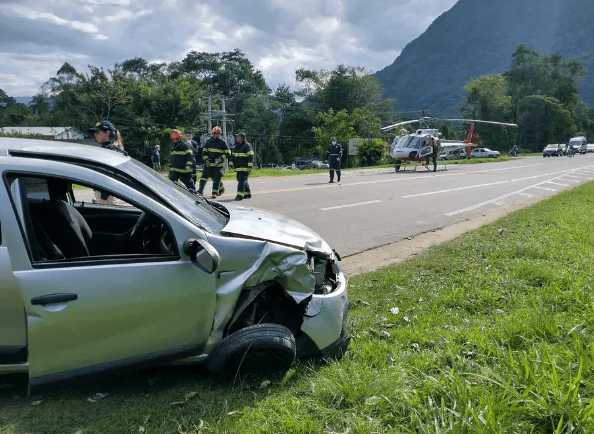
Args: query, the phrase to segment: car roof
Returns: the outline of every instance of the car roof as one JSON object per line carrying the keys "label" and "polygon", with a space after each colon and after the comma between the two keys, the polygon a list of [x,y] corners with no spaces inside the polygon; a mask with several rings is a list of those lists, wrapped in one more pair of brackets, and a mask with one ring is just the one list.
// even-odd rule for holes
{"label": "car roof", "polygon": [[0,137],[0,157],[13,156],[25,156],[34,157],[42,159],[63,160],[69,160],[76,159],[89,161],[112,166],[118,165],[131,159],[126,153],[117,152],[97,146],[74,143],[45,140],[26,139],[20,138]]}

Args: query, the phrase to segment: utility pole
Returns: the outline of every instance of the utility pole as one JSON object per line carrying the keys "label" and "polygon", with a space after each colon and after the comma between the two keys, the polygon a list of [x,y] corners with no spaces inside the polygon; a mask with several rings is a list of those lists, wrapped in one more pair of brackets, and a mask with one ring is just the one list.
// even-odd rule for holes
{"label": "utility pole", "polygon": [[222,120],[223,126],[222,133],[224,138],[226,139],[227,135],[226,122],[226,115],[225,104],[225,100],[226,99],[222,98]]}
{"label": "utility pole", "polygon": [[208,98],[208,114],[207,112],[208,118],[207,116],[208,122],[208,129],[207,134],[211,132],[212,130],[212,98],[210,95]]}

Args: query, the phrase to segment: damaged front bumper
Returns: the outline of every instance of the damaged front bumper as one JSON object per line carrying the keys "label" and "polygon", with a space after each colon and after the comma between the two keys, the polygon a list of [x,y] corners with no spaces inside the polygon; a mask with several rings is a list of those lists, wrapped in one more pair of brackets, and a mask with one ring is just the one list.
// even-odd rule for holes
{"label": "damaged front bumper", "polygon": [[320,356],[325,357],[340,358],[349,344],[351,339],[347,334],[346,328],[349,305],[347,294],[347,279],[338,262],[334,264],[336,275],[337,286],[331,293],[321,294],[313,294],[305,312],[304,318],[301,328],[302,335],[297,337],[297,357]]}

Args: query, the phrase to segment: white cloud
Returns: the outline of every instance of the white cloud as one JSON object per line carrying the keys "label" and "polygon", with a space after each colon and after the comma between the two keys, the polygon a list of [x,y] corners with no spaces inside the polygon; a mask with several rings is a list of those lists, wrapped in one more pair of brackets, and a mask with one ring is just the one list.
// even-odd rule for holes
{"label": "white cloud", "polygon": [[190,51],[221,52],[239,48],[263,75],[272,88],[281,83],[295,86],[295,70],[301,67],[318,70],[331,69],[340,64],[366,67],[367,71],[376,71],[392,63],[405,45],[420,34],[441,13],[452,6],[458,0],[372,0],[368,3],[357,0],[253,0],[248,2],[241,0],[76,0],[15,0],[0,5],[0,87],[10,95],[36,94],[40,85],[52,77],[64,62],[69,62],[81,72],[90,64],[108,69],[118,62],[141,56],[152,62],[159,58],[164,62],[179,61]]}

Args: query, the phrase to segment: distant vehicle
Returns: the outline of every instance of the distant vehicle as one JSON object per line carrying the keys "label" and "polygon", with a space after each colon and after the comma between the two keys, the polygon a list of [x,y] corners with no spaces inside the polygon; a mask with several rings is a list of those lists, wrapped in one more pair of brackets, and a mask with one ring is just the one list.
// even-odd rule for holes
{"label": "distant vehicle", "polygon": [[577,136],[579,137],[574,137],[569,140],[568,146],[573,146],[575,150],[576,153],[585,154],[587,151],[587,141],[585,137],[583,136]]}
{"label": "distant vehicle", "polygon": [[324,163],[324,162],[317,160],[313,160],[312,163],[313,167],[319,169],[328,169],[329,167],[328,163]]}
{"label": "distant vehicle", "polygon": [[[395,170],[399,171],[402,164],[406,164],[409,162],[421,162],[432,153],[431,141],[441,148],[440,140],[441,136],[438,129],[420,128],[414,133],[395,138],[390,147],[390,156],[395,159]],[[400,126],[414,123],[425,124],[429,122],[438,120],[468,122],[472,123],[467,133],[467,138],[461,143],[466,149],[465,157],[470,152],[472,148],[481,145],[482,141],[474,131],[474,122],[508,126],[512,126],[517,127],[517,124],[492,121],[473,120],[465,119],[435,119],[428,117],[424,117],[420,119],[400,122],[380,129],[384,133]]]}
{"label": "distant vehicle", "polygon": [[472,150],[471,154],[471,158],[497,158],[501,155],[499,151],[494,151],[487,148],[476,148]]}
{"label": "distant vehicle", "polygon": [[455,160],[463,158],[465,158],[465,153],[463,149],[459,148],[457,149],[451,149],[446,152],[443,153],[438,156],[438,159],[443,161],[446,160]]}
{"label": "distant vehicle", "polygon": [[558,156],[563,156],[564,154],[564,145],[562,145],[559,151],[559,144],[548,144],[543,150],[543,157]]}
{"label": "distant vehicle", "polygon": [[594,153],[594,144],[587,144],[586,152],[589,153]]}

